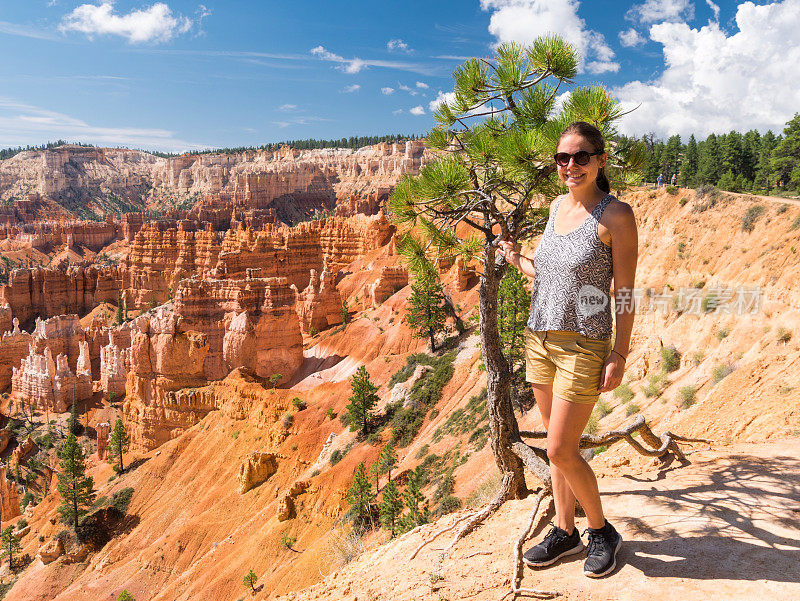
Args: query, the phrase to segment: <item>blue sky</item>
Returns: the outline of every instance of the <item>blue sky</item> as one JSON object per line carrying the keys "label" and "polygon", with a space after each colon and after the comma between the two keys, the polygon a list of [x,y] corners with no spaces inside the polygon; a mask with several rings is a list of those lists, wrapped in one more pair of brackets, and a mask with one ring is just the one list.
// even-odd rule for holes
{"label": "blue sky", "polygon": [[666,135],[780,128],[800,107],[797,67],[800,62],[800,0],[723,2],[681,0],[597,1],[552,0],[314,1],[148,1],[3,0],[0,13],[0,148],[58,139],[172,151],[259,144],[286,139],[330,138],[389,133],[424,133],[432,126],[431,105],[452,89],[452,70],[466,57],[487,55],[499,41],[528,42],[548,30],[560,33],[582,50],[582,70],[577,83],[603,83],[627,106],[639,106],[621,126],[625,133]]}

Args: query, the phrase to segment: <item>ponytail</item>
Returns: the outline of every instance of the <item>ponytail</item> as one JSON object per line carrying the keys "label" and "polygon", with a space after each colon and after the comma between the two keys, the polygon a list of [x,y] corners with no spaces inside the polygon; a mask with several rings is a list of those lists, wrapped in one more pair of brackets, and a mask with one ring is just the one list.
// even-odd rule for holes
{"label": "ponytail", "polygon": [[596,184],[600,190],[606,193],[610,193],[610,183],[604,171],[604,168],[600,168],[596,180]]}

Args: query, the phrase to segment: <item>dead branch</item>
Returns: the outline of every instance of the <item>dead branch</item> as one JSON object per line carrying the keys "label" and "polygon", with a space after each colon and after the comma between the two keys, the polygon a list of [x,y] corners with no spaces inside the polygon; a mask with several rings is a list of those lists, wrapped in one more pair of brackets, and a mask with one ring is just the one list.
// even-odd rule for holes
{"label": "dead branch", "polygon": [[522,559],[522,548],[524,544],[528,539],[534,527],[539,509],[545,499],[547,500],[542,515],[546,513],[552,501],[552,492],[548,489],[542,488],[537,496],[536,502],[532,511],[526,528],[516,543],[514,551],[514,564],[511,579],[511,588],[501,597],[501,601],[511,594],[514,599],[517,594],[523,593],[530,594],[543,598],[552,598],[558,596],[560,593],[553,591],[546,591],[537,589],[519,588],[524,569],[524,565]]}
{"label": "dead branch", "polygon": [[440,535],[451,530],[456,527],[459,523],[464,521],[470,518],[475,514],[471,514],[456,520],[449,526],[436,532],[428,538],[423,541],[414,551],[410,556],[409,559],[413,559],[424,546],[431,542]]}
{"label": "dead branch", "polygon": [[[608,432],[598,435],[582,435],[579,445],[581,449],[593,448],[611,445],[622,440],[628,442],[636,451],[644,456],[666,458],[671,452],[678,460],[685,461],[686,457],[678,444],[679,442],[688,443],[710,443],[709,439],[691,438],[673,434],[669,430],[658,436],[654,433],[643,416],[639,415],[632,423],[621,429]],[[547,431],[519,431],[520,437],[536,439],[547,439]],[[648,448],[632,436],[635,432],[639,433],[643,442],[653,448]],[[540,449],[530,447],[537,456],[541,457]],[[519,451],[519,445],[514,445],[514,450]]]}

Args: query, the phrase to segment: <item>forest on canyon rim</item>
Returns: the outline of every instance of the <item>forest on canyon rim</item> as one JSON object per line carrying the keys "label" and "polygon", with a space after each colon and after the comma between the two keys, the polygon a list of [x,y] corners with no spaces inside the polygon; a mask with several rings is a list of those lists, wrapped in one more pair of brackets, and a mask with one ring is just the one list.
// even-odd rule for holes
{"label": "forest on canyon rim", "polygon": [[[439,126],[424,141],[395,137],[355,149],[267,147],[242,151],[158,157],[135,151],[64,145],[16,152],[0,164],[0,248],[8,280],[0,290],[0,381],[4,386],[0,496],[7,560],[0,575],[6,599],[134,599],[343,598],[494,598],[532,588],[583,599],[590,590],[563,564],[546,574],[520,570],[519,548],[547,514],[548,471],[536,434],[542,427],[521,379],[520,329],[524,327],[531,286],[494,257],[492,221],[499,216],[530,252],[540,232],[526,233],[530,212],[547,217],[538,195],[551,197],[552,165],[523,163],[531,139],[550,147],[559,128],[537,121],[547,97],[469,63],[462,72],[462,97],[438,113]],[[707,172],[708,161],[728,165],[740,190],[796,192],[794,176],[782,177],[786,158],[797,161],[797,116],[779,139],[732,133],[696,144],[697,160],[680,139],[640,144],[639,167],[647,180],[657,171],[680,178],[675,189],[644,188],[624,163],[640,140],[618,139],[621,198],[637,212],[641,251],[636,284],[648,291],[691,291],[700,311],[673,297],[663,312],[648,303],[637,317],[624,383],[599,401],[583,440],[631,549],[612,580],[592,590],[596,598],[617,598],[617,586],[659,597],[707,598],[710,594],[786,597],[797,592],[797,462],[792,456],[800,431],[798,348],[800,204],[792,199],[732,194],[699,184],[725,185],[728,171]],[[543,137],[521,138],[511,125],[494,141],[481,126],[459,129],[453,113],[468,113],[481,98],[466,91],[493,87],[530,99],[513,116]],[[531,186],[517,205],[477,205],[467,174],[495,161],[491,185],[499,195],[521,181]],[[596,88],[574,93],[563,121],[601,105],[608,110],[597,122],[612,131],[616,107]],[[757,313],[740,315],[722,310],[737,286],[757,286],[762,296]],[[402,221],[418,220],[437,200],[462,213],[429,214],[416,239],[406,236]],[[568,79],[573,62],[563,56],[559,64],[541,63],[550,77]],[[138,212],[115,215],[127,203],[147,211],[169,206],[156,221]],[[453,200],[467,198],[486,220],[469,229],[470,212]],[[464,143],[471,165],[443,155],[455,143]],[[87,207],[100,221],[73,222],[78,207]],[[510,49],[497,65],[520,58]],[[425,256],[424,241],[439,254]]]}

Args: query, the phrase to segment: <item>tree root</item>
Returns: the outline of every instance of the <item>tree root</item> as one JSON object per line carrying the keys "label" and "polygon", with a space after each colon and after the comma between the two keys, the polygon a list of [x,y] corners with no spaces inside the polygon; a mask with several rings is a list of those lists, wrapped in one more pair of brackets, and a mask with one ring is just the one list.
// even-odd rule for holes
{"label": "tree root", "polygon": [[[440,552],[439,562],[441,562],[449,551],[453,548],[458,541],[468,534],[500,508],[506,499],[508,494],[505,486],[501,485],[500,490],[495,498],[480,510],[476,512],[458,519],[454,523],[447,527],[438,531],[420,544],[410,556],[409,559],[413,559],[423,547],[440,535],[453,529],[462,522],[466,522],[453,538],[449,545]],[[506,483],[506,477],[502,482]]]}
{"label": "tree root", "polygon": [[543,516],[547,511],[549,506],[552,502],[552,493],[549,489],[542,488],[537,496],[536,502],[532,511],[526,528],[516,543],[514,551],[514,565],[511,577],[511,587],[501,598],[501,600],[511,595],[513,600],[517,594],[524,593],[534,595],[543,598],[552,598],[558,596],[560,593],[553,591],[546,591],[537,589],[523,588],[519,588],[524,569],[524,565],[522,559],[522,548],[525,542],[528,540],[536,522],[536,517],[542,502],[546,500],[542,513]]}
{"label": "tree root", "polygon": [[[679,442],[688,443],[698,442],[709,443],[708,439],[691,438],[680,436],[667,431],[660,436],[655,435],[643,416],[639,415],[632,423],[622,429],[608,432],[601,435],[582,435],[579,444],[580,449],[594,448],[605,445],[610,445],[624,439],[639,453],[644,456],[666,458],[670,453],[683,462],[687,458],[678,445]],[[519,436],[536,439],[547,439],[547,431],[520,431]],[[643,442],[653,448],[648,448],[633,437],[634,432],[639,432]],[[530,447],[537,457],[541,456],[540,450],[534,447]]]}

